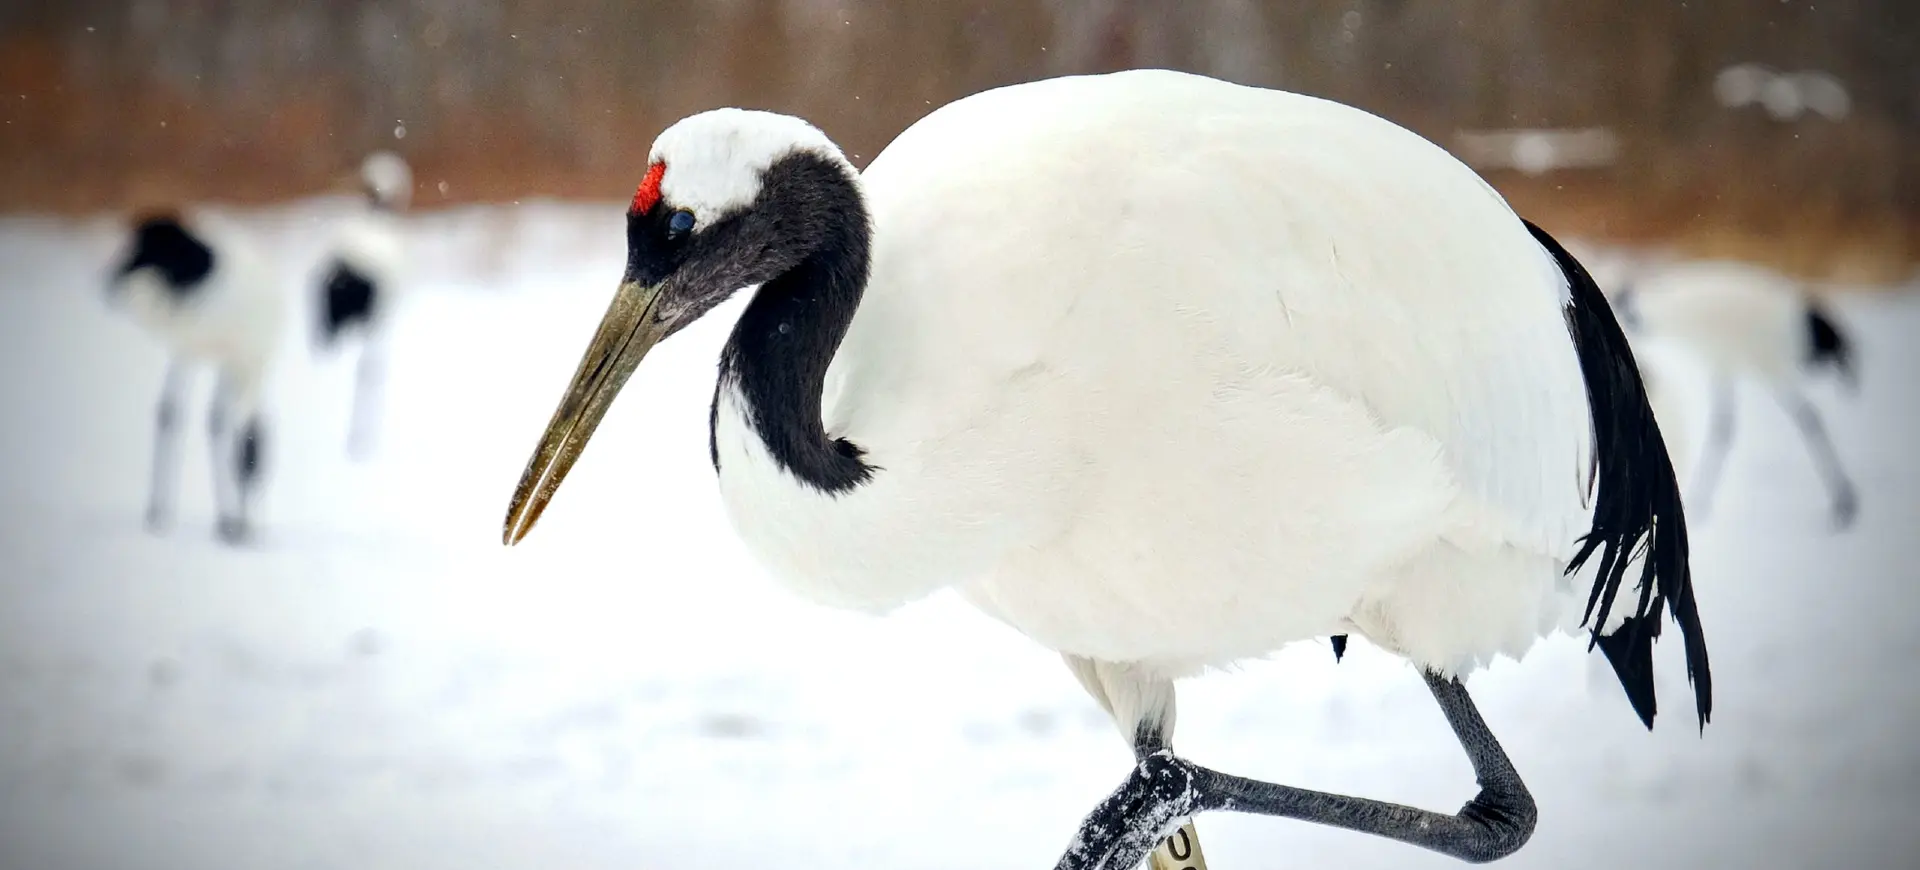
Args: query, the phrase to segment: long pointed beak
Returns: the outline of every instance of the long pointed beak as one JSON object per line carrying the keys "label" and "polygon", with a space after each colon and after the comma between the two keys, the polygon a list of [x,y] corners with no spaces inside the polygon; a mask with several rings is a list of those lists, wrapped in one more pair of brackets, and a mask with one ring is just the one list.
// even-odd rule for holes
{"label": "long pointed beak", "polygon": [[504,524],[503,542],[510,547],[524,538],[538,520],[622,387],[653,345],[665,335],[668,326],[654,317],[660,287],[627,282],[619,288],[515,489]]}

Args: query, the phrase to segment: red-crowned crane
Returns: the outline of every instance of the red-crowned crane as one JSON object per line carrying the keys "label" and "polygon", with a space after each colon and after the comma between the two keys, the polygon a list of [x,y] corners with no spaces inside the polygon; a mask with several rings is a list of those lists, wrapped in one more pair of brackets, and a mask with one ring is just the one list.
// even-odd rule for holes
{"label": "red-crowned crane", "polygon": [[397,307],[406,288],[407,238],[401,215],[411,201],[413,173],[402,157],[389,151],[377,151],[365,157],[359,173],[368,208],[349,216],[341,224],[324,257],[316,299],[315,341],[319,351],[334,349],[352,333],[360,338],[349,429],[348,452],[352,458],[366,458],[371,454]]}
{"label": "red-crowned crane", "polygon": [[[1533,832],[1536,805],[1459,680],[1478,663],[1584,621],[1649,727],[1655,714],[1651,651],[1664,611],[1679,623],[1702,726],[1711,710],[1708,660],[1692,590],[1680,494],[1628,344],[1599,290],[1578,262],[1445,150],[1379,117],[1334,102],[1167,71],[1133,71],[1011,85],[950,103],[912,125],[859,173],[823,132],[792,116],[724,108],[685,118],[659,135],[628,213],[626,273],[511,498],[504,539],[516,543],[530,530],[647,350],[745,287],[758,285],[720,355],[710,447],[726,511],[746,547],[780,580],[823,604],[881,612],[947,588],[1060,654],[1134,747],[1137,767],[1088,817],[1057,864],[1064,870],[1125,870],[1198,812],[1222,810],[1297,818],[1372,833],[1479,862],[1513,853]],[[1354,633],[1416,665],[1473,764],[1482,791],[1456,815],[1266,783],[1202,767],[1172,753],[1176,679],[1304,641]]]}
{"label": "red-crowned crane", "polygon": [[1687,495],[1697,517],[1708,510],[1734,438],[1737,381],[1747,379],[1768,391],[1794,421],[1830,497],[1830,517],[1836,528],[1849,528],[1858,514],[1858,491],[1845,469],[1816,408],[1801,390],[1809,375],[1830,368],[1849,389],[1859,388],[1852,344],[1841,325],[1801,282],[1756,264],[1721,260],[1692,260],[1640,266],[1614,297],[1626,326],[1632,335],[1668,342],[1692,353],[1711,370],[1711,403],[1704,444],[1699,451],[1697,476]]}
{"label": "red-crowned crane", "polygon": [[217,379],[208,418],[217,537],[226,544],[244,544],[252,535],[251,513],[261,476],[265,444],[262,404],[264,384],[280,347],[289,300],[268,269],[266,259],[244,238],[231,234],[213,235],[175,212],[161,211],[135,218],[127,253],[108,281],[109,301],[159,340],[170,351],[156,412],[146,524],[150,531],[163,531],[172,519],[176,475],[181,396],[196,363],[212,367]]}

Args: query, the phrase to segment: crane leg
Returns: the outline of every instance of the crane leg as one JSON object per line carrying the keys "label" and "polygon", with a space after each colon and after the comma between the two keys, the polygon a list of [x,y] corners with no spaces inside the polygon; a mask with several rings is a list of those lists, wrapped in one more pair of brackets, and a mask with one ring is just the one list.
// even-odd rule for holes
{"label": "crane leg", "polygon": [[216,536],[223,543],[236,546],[246,543],[251,537],[248,509],[253,488],[257,479],[260,456],[260,429],[258,415],[252,415],[237,425],[234,419],[236,390],[232,376],[223,370],[218,377],[209,417],[210,466],[216,512]]}
{"label": "crane leg", "polygon": [[1298,819],[1385,837],[1479,864],[1507,856],[1528,842],[1538,818],[1534,801],[1459,681],[1422,673],[1472,763],[1481,791],[1456,814],[1450,815],[1373,800],[1325,793],[1253,780],[1200,767],[1160,748],[1142,758],[1125,784],[1100,803],[1086,819],[1057,866],[1057,870],[1129,870],[1147,856],[1148,848],[1170,831],[1175,821],[1206,811],[1228,811]]}
{"label": "crane leg", "polygon": [[384,350],[374,338],[370,337],[362,346],[357,363],[347,451],[352,459],[363,460],[370,456],[378,424],[378,416],[381,409],[381,393],[384,386]]}
{"label": "crane leg", "polygon": [[1687,510],[1695,519],[1704,519],[1708,512],[1733,438],[1735,423],[1736,388],[1732,377],[1724,373],[1716,372],[1711,385],[1711,408],[1705,442],[1702,448],[1693,491],[1686,505]]}
{"label": "crane leg", "polygon": [[1803,395],[1791,390],[1783,390],[1778,398],[1794,420],[1808,448],[1817,470],[1830,492],[1832,518],[1836,528],[1844,529],[1850,526],[1857,515],[1858,499],[1856,488],[1843,468],[1818,411]]}
{"label": "crane leg", "polygon": [[[1068,654],[1063,657],[1070,670],[1095,701],[1105,710],[1131,744],[1136,761],[1143,762],[1157,753],[1170,752],[1176,702],[1174,685],[1168,678],[1127,665],[1095,660]],[[1176,816],[1157,824],[1142,824],[1127,835],[1127,854],[1147,853],[1151,870],[1208,870],[1192,820]],[[1164,832],[1156,846],[1154,838]]]}
{"label": "crane leg", "polygon": [[229,535],[230,543],[244,543],[252,538],[251,514],[260,479],[265,447],[262,417],[257,413],[249,417],[238,433],[229,453],[229,460],[234,463],[233,471],[236,485],[232,529]]}
{"label": "crane leg", "polygon": [[161,532],[171,523],[173,498],[175,494],[178,462],[179,407],[186,374],[179,360],[169,359],[156,411],[145,525],[150,532]]}

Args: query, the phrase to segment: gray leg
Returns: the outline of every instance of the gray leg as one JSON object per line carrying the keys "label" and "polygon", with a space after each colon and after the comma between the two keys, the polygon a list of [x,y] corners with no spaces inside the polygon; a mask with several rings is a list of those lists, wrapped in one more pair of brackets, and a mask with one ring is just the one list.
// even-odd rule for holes
{"label": "gray leg", "polygon": [[185,367],[176,360],[169,359],[164,376],[161,393],[156,409],[148,499],[145,521],[148,531],[160,532],[170,524],[177,477],[180,398],[186,379]]}
{"label": "gray leg", "polygon": [[233,530],[225,536],[232,543],[239,543],[252,539],[251,511],[256,498],[265,456],[265,437],[262,417],[255,413],[239,430],[228,455],[233,467],[236,495]]}
{"label": "gray leg", "polygon": [[383,349],[379,346],[377,338],[371,337],[363,344],[357,363],[348,448],[349,457],[363,461],[370,455],[377,430],[385,368]]}
{"label": "gray leg", "polygon": [[1176,820],[1202,811],[1219,810],[1299,819],[1385,837],[1479,864],[1510,855],[1529,840],[1538,818],[1535,803],[1461,684],[1428,673],[1423,675],[1472,763],[1481,791],[1455,816],[1400,805],[1261,782],[1200,767],[1161,749],[1143,758],[1127,782],[1089,814],[1056,870],[1131,870]]}
{"label": "gray leg", "polygon": [[1852,524],[1858,509],[1858,499],[1854,484],[1841,466],[1837,453],[1814,406],[1798,393],[1790,390],[1784,390],[1778,393],[1779,400],[1793,418],[1805,441],[1816,467],[1830,493],[1832,517],[1836,527],[1844,529]]}
{"label": "gray leg", "polygon": [[1711,386],[1712,405],[1706,438],[1701,451],[1694,489],[1685,507],[1695,519],[1704,519],[1708,512],[1733,438],[1735,422],[1736,386],[1732,378],[1723,372],[1715,372]]}
{"label": "gray leg", "polygon": [[232,545],[243,543],[250,535],[246,518],[246,476],[242,471],[245,434],[234,427],[234,386],[231,378],[225,371],[218,376],[208,421],[211,471],[216,515],[216,535],[221,542]]}

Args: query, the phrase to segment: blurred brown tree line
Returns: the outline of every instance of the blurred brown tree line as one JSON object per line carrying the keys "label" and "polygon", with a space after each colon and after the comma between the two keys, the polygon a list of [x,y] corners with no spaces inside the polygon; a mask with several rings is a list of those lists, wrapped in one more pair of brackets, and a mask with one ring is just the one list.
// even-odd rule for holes
{"label": "blurred brown tree line", "polygon": [[[721,104],[777,109],[813,119],[861,161],[931,107],[983,88],[1051,75],[1146,66],[1172,67],[1339,99],[1388,116],[1456,149],[1463,130],[1518,127],[1606,127],[1618,138],[1617,159],[1604,166],[1532,175],[1492,168],[1487,175],[1537,220],[1596,236],[1678,239],[1693,247],[1759,252],[1800,271],[1906,267],[1920,256],[1920,8],[1916,0],[1445,0],[945,0],[939,3],[856,0],[5,0],[0,3],[0,210],[96,211],[185,198],[257,203],[325,190],[372,148],[393,147],[415,162],[421,205],[544,196],[619,199],[633,181],[653,134],[679,116]],[[1845,87],[1846,115],[1781,118],[1756,105],[1730,107],[1716,97],[1716,76],[1736,63],[1826,72]]]}

